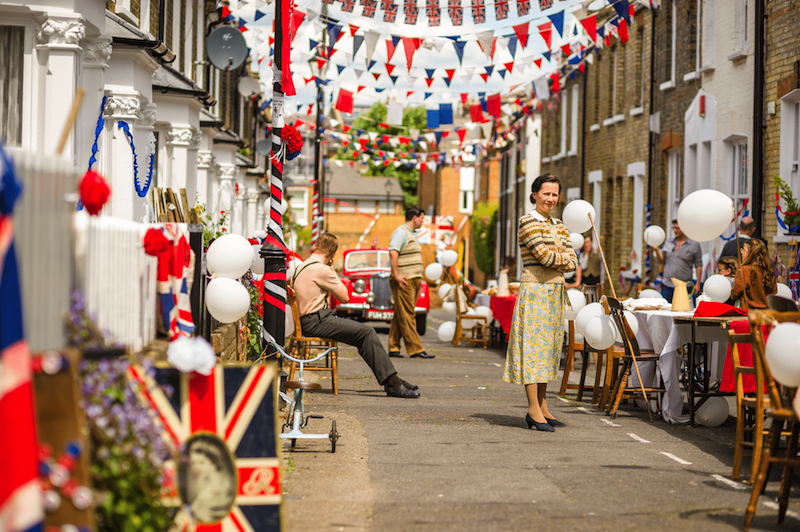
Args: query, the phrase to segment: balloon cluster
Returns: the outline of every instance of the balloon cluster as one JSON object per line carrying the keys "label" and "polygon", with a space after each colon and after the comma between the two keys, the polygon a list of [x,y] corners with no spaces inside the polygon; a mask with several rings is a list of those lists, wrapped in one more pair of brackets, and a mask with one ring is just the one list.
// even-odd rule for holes
{"label": "balloon cluster", "polygon": [[256,260],[260,246],[252,245],[245,237],[234,234],[226,234],[213,241],[206,254],[207,269],[209,273],[213,277],[206,287],[206,306],[210,314],[218,321],[222,323],[232,323],[242,318],[248,311],[250,307],[250,295],[248,291],[238,280],[256,263],[262,263],[254,267],[263,272],[263,260]]}

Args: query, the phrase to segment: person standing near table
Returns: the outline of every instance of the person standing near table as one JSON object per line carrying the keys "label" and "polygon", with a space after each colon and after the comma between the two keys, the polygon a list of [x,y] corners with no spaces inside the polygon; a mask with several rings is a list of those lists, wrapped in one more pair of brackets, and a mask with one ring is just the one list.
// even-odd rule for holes
{"label": "person standing near table", "polygon": [[421,247],[416,237],[416,230],[422,227],[424,220],[424,211],[416,206],[409,206],[405,212],[405,222],[394,231],[391,237],[389,248],[391,271],[390,285],[394,303],[394,312],[389,331],[389,357],[401,357],[400,344],[401,336],[411,358],[420,358],[431,359],[436,357],[424,351],[416,326],[416,303],[419,295],[423,271]]}
{"label": "person standing near table", "polygon": [[566,423],[556,420],[548,410],[546,399],[547,383],[557,377],[564,335],[564,307],[569,304],[565,289],[564,272],[576,271],[578,262],[566,225],[549,214],[558,202],[560,194],[560,181],[553,174],[545,174],[536,178],[531,187],[530,201],[534,204],[534,210],[519,219],[518,238],[523,269],[512,320],[503,381],[525,385],[528,407],[525,419],[529,429],[550,432]]}
{"label": "person standing near table", "polygon": [[661,294],[668,302],[672,302],[674,290],[674,285],[671,279],[675,278],[687,282],[692,281],[692,267],[695,269],[697,281],[693,294],[699,293],[702,263],[702,250],[699,244],[689,239],[681,230],[677,220],[673,220],[672,224],[675,237],[665,243],[662,249],[655,248],[656,255],[664,266]]}
{"label": "person standing near table", "polygon": [[768,295],[777,294],[777,280],[765,245],[758,237],[746,241],[741,250],[742,264],[734,279],[733,286],[730,297],[735,301],[740,301],[740,307],[747,309],[768,309]]}

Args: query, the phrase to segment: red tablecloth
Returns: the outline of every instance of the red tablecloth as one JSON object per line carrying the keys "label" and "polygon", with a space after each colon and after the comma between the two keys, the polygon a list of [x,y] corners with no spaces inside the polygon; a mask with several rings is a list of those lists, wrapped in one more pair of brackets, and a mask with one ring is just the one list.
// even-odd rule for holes
{"label": "red tablecloth", "polygon": [[[720,386],[720,392],[736,392],[733,368],[732,352],[731,351],[732,345],[729,344],[722,375]],[[740,365],[748,367],[753,367],[753,356],[751,346],[744,344],[739,344],[739,349]],[[731,321],[731,330],[738,334],[744,334],[750,332],[750,326],[748,320]],[[743,393],[751,393],[755,392],[755,375],[743,375]],[[765,332],[765,342],[767,338],[767,334]]]}
{"label": "red tablecloth", "polygon": [[494,319],[497,320],[507,336],[509,334],[516,297],[514,295],[505,297],[491,296],[490,306]]}

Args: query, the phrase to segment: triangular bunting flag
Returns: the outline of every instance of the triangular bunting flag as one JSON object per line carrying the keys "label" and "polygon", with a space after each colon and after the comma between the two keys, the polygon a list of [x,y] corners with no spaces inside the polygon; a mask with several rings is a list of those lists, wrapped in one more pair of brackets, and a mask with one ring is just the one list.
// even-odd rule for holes
{"label": "triangular bunting flag", "polygon": [[445,69],[446,73],[449,80],[450,80],[451,82],[455,72],[455,69]]}
{"label": "triangular bunting flag", "polygon": [[[432,78],[426,78],[426,80],[425,80],[428,87],[429,88],[431,87],[433,80]],[[427,92],[426,94],[428,94]]]}
{"label": "triangular bunting flag", "polygon": [[624,18],[627,23],[630,24],[630,13],[629,4],[628,0],[617,0],[611,4],[614,8],[620,17]]}
{"label": "triangular bunting flag", "polygon": [[341,74],[346,67],[345,65],[336,65],[338,72],[338,74]]}
{"label": "triangular bunting flag", "polygon": [[257,21],[264,17],[265,15],[264,13],[258,10],[255,11],[255,16],[254,20]]}
{"label": "triangular bunting flag", "polygon": [[424,99],[426,99],[430,97],[434,93],[426,92],[424,94]]}
{"label": "triangular bunting flag", "polygon": [[492,66],[486,66],[485,68],[486,72],[490,77],[493,72],[494,68],[493,66]]}
{"label": "triangular bunting flag", "polygon": [[514,62],[512,61],[513,62],[504,63],[504,65],[509,73],[512,73],[513,71]]}
{"label": "triangular bunting flag", "polygon": [[377,31],[367,30],[364,35],[366,47],[366,59],[367,63],[370,63],[378,40],[381,34]]}
{"label": "triangular bunting flag", "polygon": [[458,128],[457,127],[456,132],[459,138],[459,144],[462,145],[465,139],[467,129],[463,128]]}
{"label": "triangular bunting flag", "polygon": [[551,75],[551,79],[553,80],[552,91],[555,92],[559,92],[560,90],[560,76],[559,72],[556,72]]}
{"label": "triangular bunting flag", "polygon": [[392,81],[393,86],[394,85],[399,76],[389,76]]}
{"label": "triangular bunting flag", "polygon": [[508,42],[508,48],[512,58],[515,58],[517,43],[518,40],[516,36],[510,36]]}
{"label": "triangular bunting flag", "polygon": [[549,52],[543,52],[542,54],[543,58],[547,60],[549,63],[551,60],[551,53]]}
{"label": "triangular bunting flag", "polygon": [[492,30],[487,30],[476,34],[478,43],[481,49],[485,54],[488,59],[491,59],[491,55],[492,51],[491,49],[493,41],[494,31]]}
{"label": "triangular bunting flag", "polygon": [[533,60],[534,64],[540,69],[541,69],[542,59],[540,58],[536,59]]}
{"label": "triangular bunting flag", "polygon": [[507,71],[505,69],[501,69],[499,70],[498,71],[499,76],[500,75],[502,79],[505,79],[505,76]]}
{"label": "triangular bunting flag", "polygon": [[386,63],[386,70],[387,74],[391,75],[395,66],[388,63]]}
{"label": "triangular bunting flag", "polygon": [[483,77],[484,82],[488,82],[488,80],[489,74],[485,73],[481,73],[483,74],[479,74],[482,79]]}
{"label": "triangular bunting flag", "polygon": [[366,88],[366,86],[360,85],[359,85],[357,89],[357,93],[358,93],[365,88]]}
{"label": "triangular bunting flag", "polygon": [[457,41],[452,41],[458,56],[460,65],[464,64],[463,63],[463,58],[464,48],[466,44],[466,41]]}
{"label": "triangular bunting flag", "polygon": [[397,45],[393,42],[394,38],[394,37],[390,40],[386,40],[387,54],[387,63],[389,60],[390,62],[393,55],[396,50]]}
{"label": "triangular bunting flag", "polygon": [[357,32],[359,29],[359,27],[352,24],[349,24],[349,26],[351,37],[354,37]]}
{"label": "triangular bunting flag", "polygon": [[443,79],[449,89],[451,82],[451,80],[447,78],[443,78]]}
{"label": "triangular bunting flag", "polygon": [[418,48],[418,43],[419,39],[408,37],[402,37],[403,45],[407,61],[407,68],[410,73],[414,54]]}
{"label": "triangular bunting flag", "polygon": [[541,25],[538,25],[537,28],[549,51],[551,47],[552,25],[550,21]]}
{"label": "triangular bunting flag", "polygon": [[525,22],[525,23],[514,26],[513,29],[523,49],[527,46],[529,34],[529,22]]}
{"label": "triangular bunting flag", "polygon": [[372,73],[376,81],[379,79],[381,74],[379,73]]}
{"label": "triangular bunting flag", "polygon": [[568,43],[561,46],[561,49],[565,58],[571,55],[571,47],[569,43]]}
{"label": "triangular bunting flag", "polygon": [[466,104],[468,97],[468,93],[461,93],[460,95],[462,103],[462,104]]}
{"label": "triangular bunting flag", "polygon": [[353,37],[353,56],[355,56],[357,52],[360,48],[363,43],[364,39],[365,38],[361,35],[357,35]]}
{"label": "triangular bunting flag", "polygon": [[309,50],[313,50],[318,46],[319,42],[312,39],[309,39]]}
{"label": "triangular bunting flag", "polygon": [[628,24],[625,19],[621,19],[619,22],[618,30],[620,41],[623,45],[629,40],[628,29]]}
{"label": "triangular bunting flag", "polygon": [[580,20],[580,22],[589,37],[593,42],[596,41],[597,34],[596,19],[596,15],[591,16]]}
{"label": "triangular bunting flag", "polygon": [[367,71],[371,70],[371,69],[376,63],[376,61],[370,61],[368,62]]}
{"label": "triangular bunting flag", "polygon": [[554,28],[555,28],[559,35],[563,37],[564,15],[564,11],[548,15],[547,16],[552,22]]}

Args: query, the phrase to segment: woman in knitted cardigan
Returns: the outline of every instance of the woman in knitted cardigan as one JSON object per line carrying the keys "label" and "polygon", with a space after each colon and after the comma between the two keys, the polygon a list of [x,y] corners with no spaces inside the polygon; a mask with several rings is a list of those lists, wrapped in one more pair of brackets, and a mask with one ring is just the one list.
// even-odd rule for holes
{"label": "woman in knitted cardigan", "polygon": [[777,283],[774,271],[771,264],[765,244],[758,238],[751,238],[746,241],[741,250],[742,264],[740,269],[735,276],[731,296],[733,300],[741,300],[741,307],[749,309],[764,309],[768,308],[767,296],[777,293]]}
{"label": "woman in knitted cardigan", "polygon": [[534,210],[520,218],[518,233],[520,254],[524,267],[509,334],[509,343],[503,381],[525,385],[528,404],[526,420],[529,429],[551,432],[563,423],[553,418],[546,405],[546,384],[557,377],[564,335],[564,306],[569,305],[564,282],[564,272],[576,271],[577,259],[566,226],[549,214],[558,202],[560,193],[560,181],[550,173],[537,178],[532,184],[530,200],[534,205]]}

